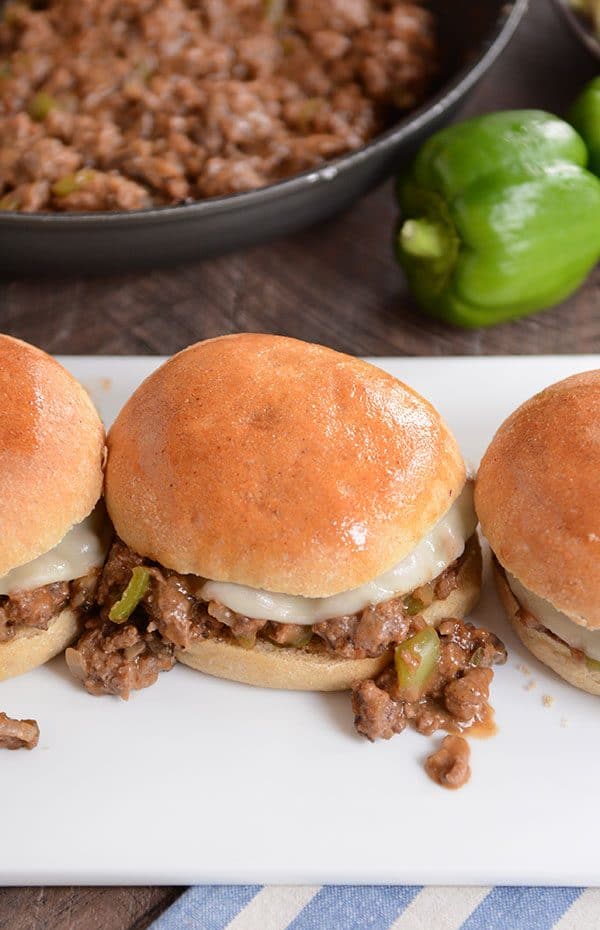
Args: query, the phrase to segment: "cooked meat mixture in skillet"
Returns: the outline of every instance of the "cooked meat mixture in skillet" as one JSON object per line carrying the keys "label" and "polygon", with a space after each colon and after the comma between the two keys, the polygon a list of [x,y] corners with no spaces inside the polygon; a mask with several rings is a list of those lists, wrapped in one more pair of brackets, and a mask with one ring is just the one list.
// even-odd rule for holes
{"label": "cooked meat mixture in skillet", "polygon": [[39,728],[36,720],[19,720],[10,718],[4,713],[0,713],[0,749],[8,749],[13,750],[23,748],[32,749],[37,746],[39,738]]}
{"label": "cooked meat mixture in skillet", "polygon": [[[335,618],[308,626],[251,619],[235,613],[217,602],[205,602],[198,596],[204,580],[190,575],[181,575],[142,558],[117,539],[111,548],[98,588],[99,616],[87,621],[86,631],[74,648],[68,651],[69,664],[93,694],[112,693],[126,698],[131,690],[152,684],[160,671],[173,667],[173,646],[185,648],[195,639],[211,637],[229,639],[249,649],[260,638],[282,645],[313,651],[325,652],[345,658],[377,657],[405,640],[419,618],[413,615],[436,598],[446,598],[457,585],[457,577],[466,554],[462,556],[433,581],[412,593],[366,609],[354,615]],[[109,612],[128,586],[134,568],[144,565],[149,574],[149,585],[128,623],[110,622]]]}
{"label": "cooked meat mixture in skillet", "polygon": [[0,209],[27,211],[123,211],[184,202],[257,188],[312,167],[364,144],[393,121],[398,112],[421,102],[436,71],[437,53],[433,18],[423,0],[41,0],[7,0],[0,26]]}

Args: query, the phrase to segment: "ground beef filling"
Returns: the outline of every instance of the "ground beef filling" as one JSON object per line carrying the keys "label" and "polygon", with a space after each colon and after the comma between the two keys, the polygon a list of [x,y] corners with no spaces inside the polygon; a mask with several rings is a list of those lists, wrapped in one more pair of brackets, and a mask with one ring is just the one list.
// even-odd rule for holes
{"label": "ground beef filling", "polygon": [[363,144],[395,120],[397,113],[421,102],[431,83],[438,61],[433,16],[420,0],[177,0],[8,0],[0,9],[0,209],[26,211],[121,211],[189,201],[257,188],[315,166]]}
{"label": "ground beef filling", "polygon": [[87,622],[85,630],[74,648],[67,649],[66,658],[71,672],[83,682],[87,690],[94,695],[113,694],[127,700],[132,690],[138,690],[152,685],[157,679],[160,672],[169,670],[174,666],[173,646],[164,642],[155,632],[145,632],[131,622],[121,626],[96,619]]}
{"label": "ground beef filling", "polygon": [[218,629],[212,622],[203,631],[197,626],[193,635],[233,637],[233,641],[251,648],[259,638],[279,645],[305,649],[310,652],[327,652],[340,658],[357,659],[380,656],[405,639],[408,634],[414,614],[428,606],[435,600],[444,600],[458,585],[458,577],[466,554],[463,554],[438,577],[414,592],[365,609],[355,614],[321,621],[311,626],[255,620],[244,617],[213,601],[206,606],[208,616],[222,625]]}
{"label": "ground beef filling", "polygon": [[37,746],[39,738],[39,727],[36,721],[28,719],[24,720],[13,719],[9,717],[4,713],[0,713],[0,749],[6,749],[13,750],[24,748],[31,750]]}
{"label": "ground beef filling", "polygon": [[[6,596],[0,596],[0,645],[21,636],[47,630],[52,620],[67,607],[80,614],[88,612],[93,605],[99,578],[99,571],[95,570],[85,576],[70,582],[59,582],[47,585],[28,591],[22,591]],[[32,749],[37,746],[39,738],[39,726],[35,720],[21,720],[13,719],[0,712],[0,749]]]}
{"label": "ground beef filling", "polygon": [[[493,677],[492,665],[506,662],[506,649],[494,634],[457,619],[446,619],[439,625],[440,653],[436,669],[422,691],[416,694],[400,687],[394,664],[390,665],[376,679],[364,681],[354,687],[352,698],[356,729],[370,740],[390,738],[410,725],[423,734],[429,735],[438,730],[460,733],[479,724],[484,727],[490,723],[492,711],[488,702],[490,685]],[[414,635],[424,628],[425,622],[418,615],[413,621],[408,635]]]}
{"label": "ground beef filling", "polygon": [[99,576],[96,570],[86,576],[71,582],[59,582],[47,585],[28,591],[20,591],[8,596],[0,596],[0,644],[23,634],[27,635],[38,630],[47,630],[50,622],[67,606],[76,611],[84,612],[90,609],[93,603]]}
{"label": "ground beef filling", "polygon": [[[186,648],[196,640],[212,637],[229,640],[245,648],[251,648],[260,640],[314,652],[325,652],[344,658],[359,658],[380,656],[405,639],[412,626],[414,613],[437,598],[446,597],[456,588],[464,555],[432,582],[409,595],[364,610],[357,614],[321,622],[311,626],[255,620],[237,614],[217,602],[204,602],[200,597],[202,579],[189,575],[181,575],[142,558],[117,538],[112,546],[100,579],[97,593],[98,615],[87,622],[85,632],[74,648],[68,651],[68,662],[92,694],[109,693],[127,698],[131,690],[148,686],[154,682],[159,672],[173,667],[173,647]],[[114,624],[109,618],[110,609],[121,597],[131,578],[132,569],[143,564],[151,574],[149,588],[128,623]]]}

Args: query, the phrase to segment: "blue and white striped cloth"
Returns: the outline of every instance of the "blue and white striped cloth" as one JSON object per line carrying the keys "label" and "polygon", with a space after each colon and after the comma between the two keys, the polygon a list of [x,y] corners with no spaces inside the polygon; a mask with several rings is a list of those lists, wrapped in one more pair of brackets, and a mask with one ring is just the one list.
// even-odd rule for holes
{"label": "blue and white striped cloth", "polygon": [[401,886],[201,886],[190,888],[153,924],[150,930],[595,930],[600,927],[600,889],[531,887],[435,887]]}

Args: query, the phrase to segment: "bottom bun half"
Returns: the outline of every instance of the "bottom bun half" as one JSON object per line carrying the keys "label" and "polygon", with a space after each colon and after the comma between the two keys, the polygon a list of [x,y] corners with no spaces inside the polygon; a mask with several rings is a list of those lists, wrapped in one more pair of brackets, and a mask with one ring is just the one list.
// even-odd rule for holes
{"label": "bottom bun half", "polygon": [[78,618],[71,609],[66,609],[49,622],[48,630],[26,630],[7,642],[0,643],[0,681],[19,675],[43,664],[62,652],[74,641],[79,628]]}
{"label": "bottom bun half", "polygon": [[[222,639],[207,638],[184,650],[180,648],[174,652],[178,661],[202,672],[218,677],[265,688],[310,691],[340,691],[349,689],[357,682],[377,675],[393,659],[393,649],[376,658],[354,659],[338,658],[327,653],[308,653],[298,649],[277,646],[259,639],[254,647],[247,649]],[[467,543],[466,557],[459,572],[458,587],[443,600],[435,601],[421,613],[429,624],[436,626],[446,617],[463,618],[477,603],[481,586],[481,551],[477,537],[473,536]]]}
{"label": "bottom bun half", "polygon": [[520,606],[511,589],[504,573],[494,560],[494,574],[496,586],[501,600],[516,633],[523,644],[535,657],[566,681],[578,688],[591,694],[600,695],[600,671],[592,671],[583,659],[575,657],[568,645],[545,631],[527,626],[520,617]]}

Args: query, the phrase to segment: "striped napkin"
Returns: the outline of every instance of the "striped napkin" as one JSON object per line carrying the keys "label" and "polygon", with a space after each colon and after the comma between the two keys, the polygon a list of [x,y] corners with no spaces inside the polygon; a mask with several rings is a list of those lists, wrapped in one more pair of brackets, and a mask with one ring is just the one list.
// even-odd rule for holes
{"label": "striped napkin", "polygon": [[600,889],[529,887],[429,887],[407,886],[198,886],[189,889],[151,926],[150,930],[594,930],[600,926]]}

